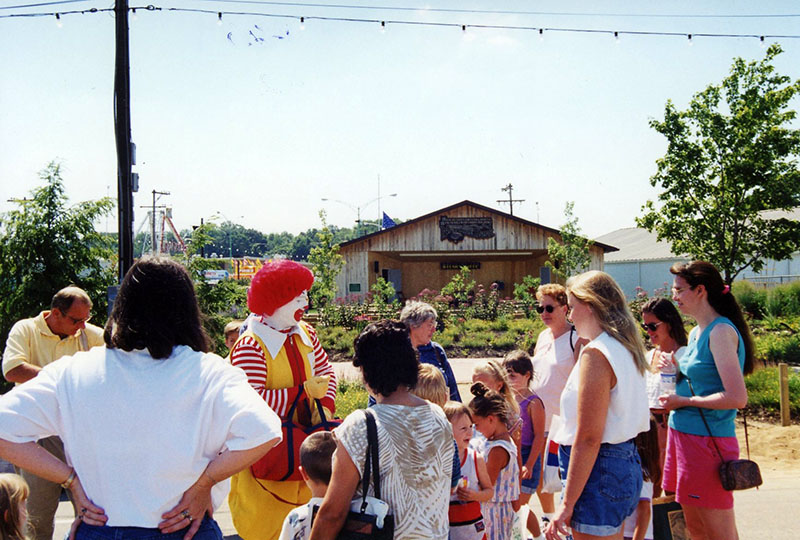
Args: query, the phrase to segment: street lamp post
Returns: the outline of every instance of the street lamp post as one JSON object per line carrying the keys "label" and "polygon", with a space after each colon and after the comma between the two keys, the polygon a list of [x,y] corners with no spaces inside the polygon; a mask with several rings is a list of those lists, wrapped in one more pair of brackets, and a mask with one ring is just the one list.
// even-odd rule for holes
{"label": "street lamp post", "polygon": [[356,231],[357,237],[361,237],[361,229],[362,221],[360,216],[361,210],[373,203],[387,197],[396,197],[398,193],[393,193],[391,194],[377,197],[359,206],[355,206],[347,202],[337,199],[323,198],[320,200],[327,202],[336,202],[345,205],[357,213],[357,219],[356,221],[357,227]]}

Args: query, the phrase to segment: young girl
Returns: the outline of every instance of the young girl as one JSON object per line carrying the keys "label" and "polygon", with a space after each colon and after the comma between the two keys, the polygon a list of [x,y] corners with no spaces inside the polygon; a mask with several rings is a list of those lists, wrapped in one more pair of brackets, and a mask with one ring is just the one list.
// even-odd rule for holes
{"label": "young girl", "polygon": [[489,480],[494,489],[492,499],[482,504],[482,511],[486,527],[487,539],[492,540],[505,540],[512,537],[514,519],[516,510],[514,506],[519,497],[519,466],[516,446],[512,439],[508,429],[511,415],[508,404],[504,397],[481,382],[476,382],[470,389],[474,397],[469,404],[475,427],[486,439],[481,454],[486,463]]}
{"label": "young girl", "polygon": [[0,476],[0,514],[2,518],[0,522],[0,531],[3,540],[26,540],[27,510],[26,506],[29,489],[27,483],[19,475],[3,472]]}
{"label": "young girl", "polygon": [[659,456],[658,426],[651,415],[649,431],[638,433],[634,441],[641,460],[644,481],[639,502],[634,512],[625,519],[623,526],[623,532],[625,540],[653,540],[652,501],[654,485],[658,485],[661,480],[661,470]]}
{"label": "young girl", "polygon": [[473,433],[472,425],[473,421],[469,408],[460,402],[448,401],[444,407],[444,412],[452,426],[461,467],[461,481],[457,490],[451,497],[449,510],[450,540],[486,540],[485,526],[480,503],[489,501],[495,492],[489,477],[484,459],[468,446]]}
{"label": "young girl", "polygon": [[509,419],[512,424],[509,428],[511,429],[518,418],[519,414],[519,406],[508,381],[506,370],[496,360],[489,360],[476,363],[473,369],[472,379],[473,383],[482,382],[486,387],[499,393],[507,402],[513,415]]}
{"label": "young girl", "polygon": [[[534,375],[531,357],[523,351],[517,350],[507,354],[503,361],[503,365],[507,372],[509,382],[519,403],[522,424],[520,441],[521,445],[521,459],[522,465],[520,495],[520,505],[528,504],[532,494],[536,492],[541,472],[541,456],[545,441],[544,433],[545,415],[545,409],[542,400],[529,389]],[[540,527],[539,521],[533,511],[529,509],[527,521],[527,528],[533,536],[533,540],[544,540]]]}

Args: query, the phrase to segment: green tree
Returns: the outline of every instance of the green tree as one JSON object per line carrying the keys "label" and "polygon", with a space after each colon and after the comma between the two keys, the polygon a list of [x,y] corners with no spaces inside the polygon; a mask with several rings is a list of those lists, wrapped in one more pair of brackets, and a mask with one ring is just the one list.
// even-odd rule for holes
{"label": "green tree", "polygon": [[392,283],[386,280],[382,277],[378,277],[372,286],[371,291],[373,294],[372,298],[374,303],[380,305],[385,305],[394,303],[395,299],[396,291]]}
{"label": "green tree", "polygon": [[336,291],[336,278],[344,264],[344,259],[339,253],[339,245],[333,242],[334,236],[327,223],[325,210],[320,210],[319,215],[322,225],[322,229],[316,232],[317,245],[310,248],[307,262],[311,263],[315,278],[314,284],[309,294],[312,306],[323,307],[335,297]]}
{"label": "green tree", "polygon": [[441,290],[441,294],[447,296],[451,296],[456,307],[467,304],[474,289],[476,282],[471,277],[471,272],[467,266],[463,266]]}
{"label": "green tree", "polygon": [[95,230],[95,222],[113,209],[114,203],[109,197],[68,206],[59,163],[51,162],[39,174],[44,184],[32,190],[30,199],[19,201],[19,208],[0,216],[0,336],[4,342],[11,327],[17,320],[33,316],[50,305],[53,294],[67,285],[74,284],[86,290],[94,304],[93,316],[98,324],[103,324],[107,315],[107,289],[116,282],[116,259],[110,247],[111,239]]}
{"label": "green tree", "polygon": [[656,233],[659,239],[670,241],[673,253],[684,254],[716,264],[728,285],[745,267],[760,271],[766,258],[785,259],[800,246],[800,223],[767,214],[767,210],[787,210],[800,204],[800,174],[796,160],[800,152],[800,131],[790,127],[797,114],[787,106],[800,89],[800,82],[776,73],[771,61],[782,51],[776,43],[767,49],[765,59],[748,63],[740,58],[735,59],[729,74],[719,85],[710,85],[693,97],[687,110],[679,112],[671,101],[666,102],[664,121],[652,120],[649,125],[668,139],[667,155],[657,161],[658,170],[649,183],[663,189],[658,198],[660,206],[649,200],[643,208],[644,214],[636,220],[638,225]]}
{"label": "green tree", "polygon": [[541,283],[540,277],[534,277],[530,275],[525,275],[521,283],[515,283],[513,294],[514,299],[521,303],[524,312],[527,317],[531,316],[537,303],[536,292]]}
{"label": "green tree", "polygon": [[560,242],[552,238],[548,238],[548,260],[546,264],[556,275],[563,280],[581,271],[587,269],[591,260],[590,253],[590,248],[593,242],[587,238],[581,235],[581,231],[577,217],[573,216],[574,202],[568,201],[565,205],[564,215],[566,220],[560,231],[562,241]]}

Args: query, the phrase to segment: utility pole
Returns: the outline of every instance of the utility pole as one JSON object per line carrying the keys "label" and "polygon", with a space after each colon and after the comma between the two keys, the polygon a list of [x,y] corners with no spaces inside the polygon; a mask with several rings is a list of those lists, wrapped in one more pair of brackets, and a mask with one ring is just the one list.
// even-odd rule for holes
{"label": "utility pole", "polygon": [[509,212],[513,217],[513,203],[518,202],[524,202],[524,200],[517,199],[513,199],[512,196],[513,187],[511,183],[501,189],[501,191],[505,191],[509,194],[507,200],[497,200],[498,204],[499,203],[509,204]]}
{"label": "utility pole", "polygon": [[156,254],[161,250],[155,246],[157,246],[156,239],[156,209],[157,195],[170,195],[170,192],[161,192],[153,189],[152,194],[152,203],[151,224],[152,238],[152,250],[153,254]]}
{"label": "utility pole", "polygon": [[133,195],[132,153],[130,107],[129,31],[128,22],[128,0],[116,0],[115,8],[116,44],[114,90],[114,106],[116,145],[118,169],[118,224],[119,246],[119,277],[120,283],[133,263]]}

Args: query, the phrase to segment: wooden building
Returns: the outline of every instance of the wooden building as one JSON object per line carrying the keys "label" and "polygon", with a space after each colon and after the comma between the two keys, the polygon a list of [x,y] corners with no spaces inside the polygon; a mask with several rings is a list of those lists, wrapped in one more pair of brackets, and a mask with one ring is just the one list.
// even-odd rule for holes
{"label": "wooden building", "polygon": [[[550,270],[546,267],[548,238],[561,239],[560,231],[466,200],[453,205],[384,230],[367,235],[341,244],[340,252],[345,260],[345,265],[337,279],[337,297],[344,297],[349,294],[366,294],[379,276],[391,282],[401,299],[414,296],[425,288],[439,290],[464,266],[469,267],[476,282],[486,285],[497,282],[502,290],[502,296],[512,297],[514,283],[518,283],[527,275],[540,276],[544,284],[550,282]],[[603,269],[604,253],[617,250],[611,246],[596,242],[592,247],[590,269]]]}

